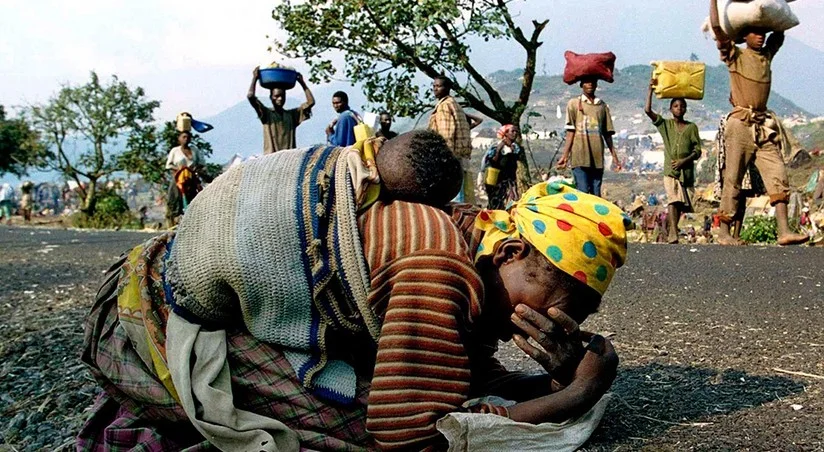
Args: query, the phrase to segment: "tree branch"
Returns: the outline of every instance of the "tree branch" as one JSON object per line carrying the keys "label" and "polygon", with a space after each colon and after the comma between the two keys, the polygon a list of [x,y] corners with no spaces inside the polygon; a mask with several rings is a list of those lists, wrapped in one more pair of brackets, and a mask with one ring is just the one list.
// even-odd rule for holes
{"label": "tree branch", "polygon": [[[470,62],[467,56],[464,53],[459,59],[463,67],[476,83],[482,87],[489,97],[495,109],[503,111],[509,109],[498,92],[492,86]],[[456,53],[460,54],[463,46],[444,22],[437,24],[452,45]]]}
{"label": "tree branch", "polygon": [[535,69],[537,62],[537,50],[543,44],[537,40],[548,23],[548,19],[542,22],[533,21],[534,30],[529,42],[530,44],[525,47],[527,55],[526,59],[522,85],[517,103],[525,108],[531,93],[535,75]]}

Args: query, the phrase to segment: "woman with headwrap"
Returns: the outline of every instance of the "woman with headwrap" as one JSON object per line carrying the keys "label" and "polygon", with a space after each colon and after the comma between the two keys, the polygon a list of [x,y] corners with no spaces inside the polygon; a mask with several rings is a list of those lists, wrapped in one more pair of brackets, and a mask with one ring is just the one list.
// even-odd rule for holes
{"label": "woman with headwrap", "polygon": [[[578,325],[595,311],[615,271],[626,259],[625,218],[616,206],[563,185],[537,184],[506,211],[478,209],[464,205],[441,207],[381,199],[359,212],[345,154],[336,147],[281,152],[233,167],[197,196],[177,229],[135,248],[110,272],[88,319],[84,360],[104,390],[77,441],[80,449],[104,448],[109,442],[168,450],[214,446],[223,450],[264,450],[445,449],[446,443],[435,422],[451,413],[468,412],[535,424],[578,418],[591,410],[613,383],[618,359],[608,339],[579,331]],[[515,342],[550,373],[538,376],[506,371],[495,358],[498,337]],[[468,406],[469,399],[491,395],[515,401],[511,406],[490,401]],[[262,206],[241,217],[237,214],[246,206]],[[447,147],[432,150],[451,156]]]}
{"label": "woman with headwrap", "polygon": [[190,131],[180,131],[178,135],[178,145],[169,151],[165,168],[170,172],[171,180],[167,192],[166,217],[168,227],[174,226],[188,205],[202,188],[198,173],[204,163],[203,155],[198,149],[190,146],[192,136]]}
{"label": "woman with headwrap", "polygon": [[[504,209],[508,203],[516,201],[520,197],[517,180],[517,173],[518,163],[525,155],[521,147],[517,142],[520,132],[517,126],[509,124],[503,126],[497,131],[498,143],[492,146],[484,157],[481,170],[485,173],[485,184],[489,209]],[[498,176],[487,177],[490,171]]]}

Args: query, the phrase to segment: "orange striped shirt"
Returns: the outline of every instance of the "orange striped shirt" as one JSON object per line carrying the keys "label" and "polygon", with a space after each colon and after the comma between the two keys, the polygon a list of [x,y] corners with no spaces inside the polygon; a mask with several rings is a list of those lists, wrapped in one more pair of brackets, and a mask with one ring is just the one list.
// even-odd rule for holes
{"label": "orange striped shirt", "polygon": [[[469,398],[471,374],[468,350],[462,339],[480,313],[484,292],[482,282],[473,264],[471,254],[477,246],[478,237],[472,226],[477,211],[457,209],[452,216],[440,210],[424,205],[395,201],[390,203],[378,202],[360,216],[359,227],[371,278],[370,305],[383,321],[367,409],[367,428],[382,449],[410,448],[421,449],[444,441],[434,426],[437,420],[450,412],[461,410],[461,405]],[[505,408],[485,405],[474,410],[506,415]]]}

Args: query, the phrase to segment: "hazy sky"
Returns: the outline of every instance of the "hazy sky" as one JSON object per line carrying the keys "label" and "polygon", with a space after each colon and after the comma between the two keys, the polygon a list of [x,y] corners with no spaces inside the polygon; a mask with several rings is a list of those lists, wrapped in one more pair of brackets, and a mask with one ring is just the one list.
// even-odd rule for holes
{"label": "hazy sky", "polygon": [[[202,1],[186,0],[82,0],[68,1],[46,0],[0,0],[0,105],[19,105],[46,100],[64,82],[85,82],[92,68],[104,77],[114,72],[131,84],[145,86],[150,95],[163,103],[160,113],[167,116],[183,109],[202,112],[204,116],[220,112],[243,98],[253,66],[273,58],[265,52],[268,45],[267,35],[280,36],[270,12],[277,2],[261,0]],[[692,51],[715,62],[712,44],[701,35],[699,28],[708,8],[704,0],[517,0],[514,7],[521,11],[518,20],[529,27],[529,20],[547,18],[551,22],[543,36],[546,43],[541,50],[539,66],[551,74],[562,70],[563,50],[594,51],[613,50],[618,56],[618,66],[648,62],[658,58],[687,58]],[[824,51],[824,41],[818,28],[824,21],[824,0],[798,0],[792,5],[803,23],[788,35]],[[522,65],[521,61],[506,58],[507,46],[498,44],[484,49],[485,58],[477,65],[486,71]]]}

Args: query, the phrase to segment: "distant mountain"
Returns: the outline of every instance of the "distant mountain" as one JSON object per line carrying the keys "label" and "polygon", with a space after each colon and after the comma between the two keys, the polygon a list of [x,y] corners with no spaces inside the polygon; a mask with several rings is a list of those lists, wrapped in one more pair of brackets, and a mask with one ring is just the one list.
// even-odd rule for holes
{"label": "distant mountain", "polygon": [[[246,157],[262,152],[263,142],[261,125],[253,110],[245,99],[205,121],[215,126],[215,130],[203,135],[213,145],[214,153],[211,160],[222,163],[226,162],[236,154]],[[615,121],[616,130],[626,130],[631,133],[653,131],[652,126],[643,113],[644,99],[649,81],[650,67],[645,65],[634,65],[618,70],[614,84],[603,83],[599,85],[598,95],[609,104]],[[580,93],[580,88],[576,85],[569,86],[563,83],[561,76],[537,76],[530,101],[532,110],[544,116],[529,121],[538,130],[563,130],[563,119],[556,119],[556,110],[559,105],[563,112],[569,99]],[[365,104],[366,100],[360,91],[342,83],[336,83],[315,88],[313,92],[317,102],[313,110],[313,117],[298,127],[297,145],[302,147],[325,142],[325,128],[336,115],[331,106],[331,95],[341,88],[350,95],[350,103],[356,110],[363,112],[358,106]],[[720,65],[707,68],[706,95],[703,101],[690,101],[687,119],[697,123],[702,130],[716,128],[719,117],[729,111],[729,78],[726,68]],[[520,71],[498,71],[489,76],[490,81],[498,88],[506,99],[514,99],[520,87]],[[774,91],[770,99],[770,108],[783,117],[798,115],[813,115]],[[394,129],[400,131],[410,130],[416,126],[425,127],[425,119],[417,122],[410,119],[400,119]],[[297,89],[289,91],[286,108],[292,108],[303,102],[303,93]],[[658,113],[667,113],[668,101],[654,100],[654,108]],[[498,124],[488,120],[480,127],[493,129]],[[270,105],[269,98],[260,98],[264,105]],[[266,93],[261,88],[259,95]]]}
{"label": "distant mountain", "polygon": [[780,52],[775,57],[773,67],[773,88],[795,102],[801,107],[817,115],[824,115],[824,52],[807,45],[798,40],[788,37]]}
{"label": "distant mountain", "polygon": [[[597,95],[607,102],[613,115],[616,131],[625,129],[629,132],[642,132],[654,130],[643,112],[646,92],[650,77],[651,67],[644,65],[632,65],[616,71],[615,83],[611,84],[604,82],[599,83]],[[577,84],[569,86],[563,83],[561,76],[538,76],[535,81],[530,102],[532,110],[544,116],[530,121],[539,130],[559,130],[563,128],[564,118],[558,119],[556,113],[559,106],[563,115],[568,100],[581,92]],[[729,97],[729,77],[726,67],[720,65],[707,67],[705,87],[705,98],[700,101],[689,101],[687,119],[697,123],[700,129],[715,128],[719,118],[730,110]],[[514,99],[520,89],[520,71],[504,72],[500,71],[490,75],[490,79],[506,99]],[[797,115],[813,115],[774,91],[770,98],[769,107],[782,117]],[[667,113],[669,105],[668,100],[658,100],[654,98],[653,107],[656,112]]]}

